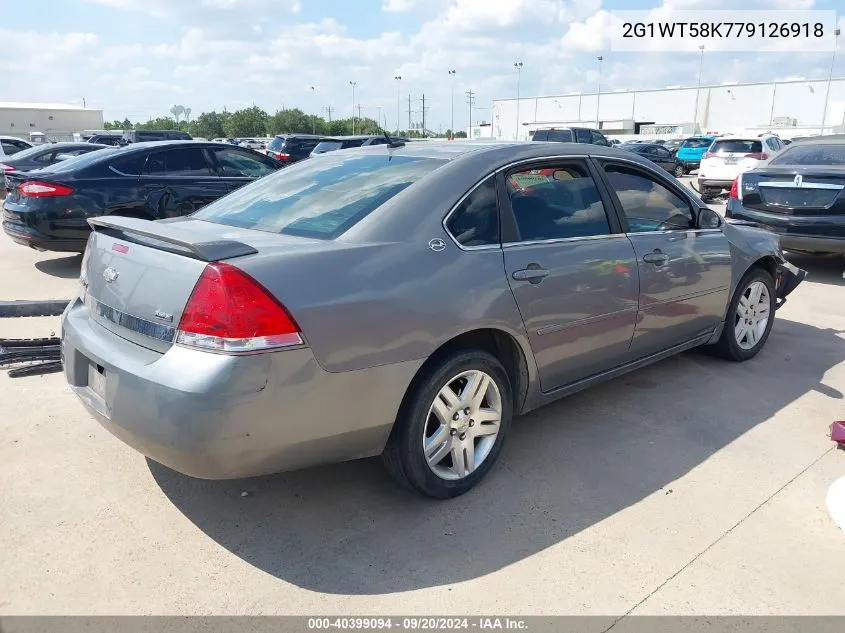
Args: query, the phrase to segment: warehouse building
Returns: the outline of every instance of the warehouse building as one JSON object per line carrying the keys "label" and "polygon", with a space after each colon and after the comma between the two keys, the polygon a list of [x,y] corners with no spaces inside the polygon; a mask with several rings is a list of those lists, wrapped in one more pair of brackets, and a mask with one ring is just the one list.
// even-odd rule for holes
{"label": "warehouse building", "polygon": [[0,135],[16,136],[28,140],[38,141],[45,140],[72,140],[75,132],[103,129],[103,110],[73,105],[42,103],[0,102]]}
{"label": "warehouse building", "polygon": [[635,135],[670,137],[701,133],[761,133],[769,130],[785,138],[815,134],[845,131],[845,78],[815,80],[799,79],[760,83],[728,83],[695,87],[670,86],[663,89],[629,91],[624,90],[596,93],[572,93],[564,95],[494,100],[492,106],[492,120],[489,124],[474,126],[469,133],[470,138],[483,138],[528,140],[537,128],[572,126],[599,127],[605,134],[623,139]]}

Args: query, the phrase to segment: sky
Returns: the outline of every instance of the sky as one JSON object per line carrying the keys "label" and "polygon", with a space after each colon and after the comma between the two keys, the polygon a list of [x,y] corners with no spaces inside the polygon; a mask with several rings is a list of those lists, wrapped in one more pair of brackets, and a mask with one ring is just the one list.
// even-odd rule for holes
{"label": "sky", "polygon": [[[190,107],[194,116],[207,110],[237,109],[255,104],[270,113],[285,107],[337,118],[351,116],[355,81],[355,100],[364,116],[386,118],[387,128],[396,128],[398,95],[403,129],[407,127],[409,93],[413,122],[421,121],[421,97],[425,93],[428,129],[447,130],[454,116],[455,129],[465,129],[469,116],[465,92],[471,89],[477,95],[472,121],[489,120],[492,99],[516,97],[518,83],[522,97],[587,92],[638,89],[696,85],[700,58],[697,52],[624,53],[609,51],[608,24],[612,10],[650,8],[668,17],[674,10],[736,8],[737,0],[28,0],[4,0],[0,62],[0,100],[71,103],[104,109],[106,120],[129,118],[134,121],[165,115],[173,103]],[[761,53],[720,53],[707,47],[702,63],[702,84],[798,78],[827,78],[832,54],[786,50]],[[742,0],[743,9],[841,9],[841,0]],[[833,77],[845,77],[845,38],[841,36]],[[516,60],[524,64],[519,74],[514,66]]]}

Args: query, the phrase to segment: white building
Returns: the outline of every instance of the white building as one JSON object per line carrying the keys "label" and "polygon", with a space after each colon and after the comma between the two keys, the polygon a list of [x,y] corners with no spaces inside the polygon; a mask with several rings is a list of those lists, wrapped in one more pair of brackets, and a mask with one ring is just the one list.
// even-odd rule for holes
{"label": "white building", "polygon": [[104,128],[103,110],[72,105],[43,103],[0,102],[0,135],[16,136],[25,139],[41,140],[38,136],[43,135],[48,140],[72,140],[74,132],[80,132],[84,130]]}
{"label": "white building", "polygon": [[624,90],[596,93],[572,93],[564,95],[522,98],[494,100],[492,106],[492,138],[514,140],[528,140],[530,132],[538,128],[573,125],[597,127],[607,134],[621,137],[638,134],[668,137],[699,133],[731,133],[772,131],[784,137],[845,131],[845,78],[838,78],[831,81],[799,79],[764,83],[729,83],[696,87],[673,86],[662,89],[629,91]]}

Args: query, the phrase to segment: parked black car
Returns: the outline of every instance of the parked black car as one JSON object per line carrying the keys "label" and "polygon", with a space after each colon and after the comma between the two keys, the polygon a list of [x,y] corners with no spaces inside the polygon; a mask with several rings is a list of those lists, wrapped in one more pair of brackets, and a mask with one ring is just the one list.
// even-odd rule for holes
{"label": "parked black car", "polygon": [[669,139],[663,143],[663,147],[664,147],[672,153],[676,153],[681,144],[684,142],[684,139]]}
{"label": "parked black car", "polygon": [[0,198],[6,195],[5,180],[5,175],[14,172],[26,172],[44,168],[67,159],[107,147],[106,145],[94,144],[86,142],[78,143],[59,143],[38,145],[22,151],[0,162],[0,177],[4,177],[0,184]]}
{"label": "parked black car", "polygon": [[740,174],[732,186],[725,217],[754,222],[760,227],[779,235],[782,247],[789,250],[817,253],[845,253],[845,158],[845,138],[817,137],[802,141],[795,141],[763,167]]}
{"label": "parked black car", "polygon": [[161,219],[187,215],[240,187],[281,167],[278,162],[253,150],[211,142],[179,141],[134,144],[123,148],[107,148],[40,170],[24,173],[10,172],[5,178],[9,192],[3,204],[3,230],[17,243],[44,250],[83,252],[89,232],[87,218],[104,215],[116,215],[150,219]]}
{"label": "parked black car", "polygon": [[320,142],[327,140],[331,140],[331,137],[326,137],[317,135],[299,134],[292,134],[288,135],[276,135],[267,145],[266,150],[266,154],[285,165],[291,164],[309,157],[311,153]]}
{"label": "parked black car", "polygon": [[406,139],[398,137],[388,137],[384,135],[363,135],[359,136],[342,136],[331,138],[326,138],[318,143],[312,151],[311,156],[338,150],[371,145],[383,145],[392,142],[406,142]]}
{"label": "parked black car", "polygon": [[620,148],[637,154],[657,164],[677,177],[683,176],[685,172],[683,163],[670,151],[661,145],[648,143],[631,143],[619,146]]}
{"label": "parked black car", "polygon": [[545,129],[536,129],[533,134],[529,132],[532,141],[571,142],[607,146],[611,145],[605,136],[600,132],[594,129],[579,127],[557,127]]}
{"label": "parked black car", "polygon": [[122,144],[133,143],[172,140],[192,140],[192,136],[188,133],[177,130],[129,130],[122,133]]}

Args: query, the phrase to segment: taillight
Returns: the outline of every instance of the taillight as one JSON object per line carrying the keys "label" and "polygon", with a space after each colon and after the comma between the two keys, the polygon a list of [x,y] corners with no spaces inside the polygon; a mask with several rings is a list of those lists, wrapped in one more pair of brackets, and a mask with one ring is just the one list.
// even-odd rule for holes
{"label": "taillight", "polygon": [[73,193],[73,189],[64,185],[37,181],[29,181],[23,183],[18,186],[18,190],[21,195],[25,197],[37,198],[65,196]]}
{"label": "taillight", "polygon": [[744,156],[744,158],[750,158],[758,160],[767,160],[769,156],[765,153],[749,153]]}
{"label": "taillight", "polygon": [[225,263],[214,263],[206,266],[191,294],[179,324],[176,342],[184,345],[217,351],[234,353],[253,352],[302,344],[299,327],[283,306],[257,281],[241,270]]}
{"label": "taillight", "polygon": [[287,161],[290,159],[290,155],[286,153],[274,153],[274,155],[278,161]]}
{"label": "taillight", "polygon": [[729,197],[732,199],[739,199],[739,176],[733,182],[731,186],[730,191]]}
{"label": "taillight", "polygon": [[713,153],[708,151],[703,154],[702,159],[707,159],[712,158],[716,155]]}
{"label": "taillight", "polygon": [[9,165],[0,163],[0,169],[5,172],[12,171],[16,170],[15,169],[15,168]]}

